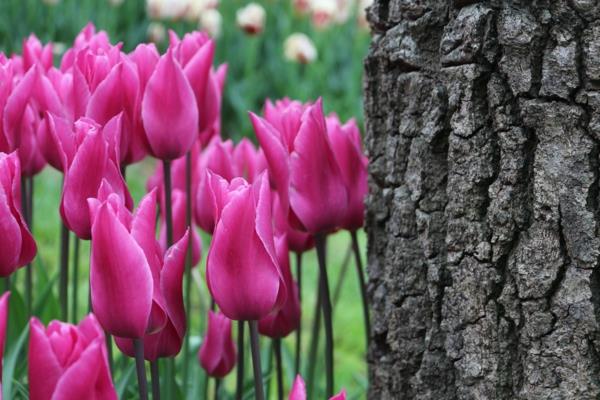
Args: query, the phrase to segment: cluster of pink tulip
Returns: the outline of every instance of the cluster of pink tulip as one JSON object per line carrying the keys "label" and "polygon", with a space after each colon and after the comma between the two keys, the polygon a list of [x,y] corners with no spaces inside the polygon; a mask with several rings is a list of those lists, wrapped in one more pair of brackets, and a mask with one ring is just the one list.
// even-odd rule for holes
{"label": "cluster of pink tulip", "polygon": [[[363,154],[359,129],[353,119],[343,125],[335,114],[324,116],[321,100],[305,104],[288,99],[266,103],[263,117],[249,113],[260,148],[245,138],[236,145],[220,138],[220,108],[227,66],[213,67],[214,42],[204,33],[194,32],[180,38],[171,32],[169,47],[162,56],[152,44],[141,44],[130,54],[110,42],[106,34],[88,24],[62,58],[59,69],[53,66],[51,44],[43,46],[33,35],[23,42],[23,55],[0,56],[0,242],[0,276],[8,277],[18,268],[29,264],[36,255],[36,245],[28,227],[32,220],[32,178],[47,164],[64,174],[60,211],[63,224],[60,281],[61,320],[68,321],[67,290],[69,234],[73,232],[78,240],[91,240],[89,281],[92,312],[76,326],[55,320],[45,327],[33,316],[30,323],[29,381],[30,399],[116,399],[111,376],[112,356],[105,339],[112,337],[122,353],[136,359],[140,398],[148,398],[144,360],[150,361],[154,399],[159,398],[158,360],[188,353],[191,268],[201,260],[201,242],[195,225],[212,236],[206,263],[206,281],[213,303],[208,314],[208,326],[198,353],[199,364],[214,378],[224,378],[238,362],[238,399],[242,395],[244,326],[249,326],[257,398],[264,399],[260,363],[259,334],[274,339],[275,351],[280,353],[281,339],[297,330],[296,373],[300,362],[300,295],[290,267],[290,251],[300,255],[316,245],[321,270],[317,302],[325,317],[327,396],[333,396],[333,331],[325,255],[326,235],[343,228],[351,232],[358,261],[357,231],[363,224],[363,203],[367,188],[367,159]],[[161,161],[147,185],[148,192],[135,208],[125,180],[126,167],[149,155]],[[8,293],[0,299],[0,348],[4,346]],[[289,399],[306,399],[303,380],[298,376]],[[238,352],[232,338],[232,320],[238,321]],[[31,274],[29,265],[27,303],[31,305]],[[187,360],[184,364],[184,387],[187,379]],[[365,322],[368,335],[368,314],[365,302]],[[302,276],[298,261],[297,280]],[[343,392],[334,399],[346,398]]]}

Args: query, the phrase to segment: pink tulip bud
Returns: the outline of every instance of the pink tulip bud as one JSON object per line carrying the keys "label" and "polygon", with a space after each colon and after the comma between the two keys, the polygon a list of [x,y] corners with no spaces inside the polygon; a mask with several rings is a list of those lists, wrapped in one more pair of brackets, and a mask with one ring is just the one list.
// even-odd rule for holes
{"label": "pink tulip bud", "polygon": [[209,310],[207,331],[204,337],[198,353],[198,358],[201,366],[206,371],[208,375],[218,378],[222,378],[229,374],[235,365],[236,359],[236,350],[231,333],[231,320],[221,313],[215,312]]}
{"label": "pink tulip bud", "polygon": [[[156,198],[156,193],[152,192],[143,198],[134,216],[129,218],[119,217],[128,212],[116,195],[110,195],[108,199],[100,204],[98,200],[90,200],[90,213],[92,217],[92,234],[90,275],[91,297],[94,311],[104,329],[113,335],[128,338],[142,338],[149,329],[151,312],[155,306],[155,281],[152,274],[157,275],[159,270],[158,245],[154,237]],[[154,325],[164,325],[165,320]]]}
{"label": "pink tulip bud", "polygon": [[32,261],[37,251],[35,242],[21,214],[21,177],[20,164],[16,153],[6,154],[0,152],[0,239],[0,276],[5,277],[10,276],[16,269],[25,265]]}
{"label": "pink tulip bud", "polygon": [[[164,256],[160,270],[153,273],[153,277],[155,285],[156,296],[166,317],[164,324],[161,328],[154,332],[146,334],[143,339],[145,360],[154,361],[161,357],[174,357],[180,352],[186,331],[186,320],[182,289],[183,277],[185,269],[185,262],[189,240],[189,230],[173,246],[168,249]],[[115,341],[120,350],[130,357],[134,357],[133,341],[131,339],[115,337]]]}
{"label": "pink tulip bud", "polygon": [[91,314],[80,322],[78,326],[58,321],[51,321],[46,329],[37,318],[30,319],[30,334],[28,368],[29,394],[31,400],[47,400],[54,399],[58,400],[81,399],[116,400],[117,396],[111,378],[107,358],[107,353],[104,335],[95,317]]}
{"label": "pink tulip bud", "polygon": [[236,172],[236,175],[242,177],[252,183],[258,175],[267,168],[266,161],[261,150],[256,148],[252,142],[247,138],[244,137],[235,147],[233,154],[233,160]]}
{"label": "pink tulip bud", "polygon": [[284,211],[289,208],[289,219],[292,227],[300,227],[312,234],[332,232],[341,225],[347,206],[347,193],[340,169],[335,158],[328,135],[320,99],[315,104],[307,107],[299,118],[300,109],[297,104],[291,103],[281,111],[267,108],[264,113],[274,124],[251,113],[251,119],[257,136],[265,155],[274,187],[278,190]]}
{"label": "pink tulip bud", "polygon": [[143,134],[137,128],[141,126],[140,113],[140,82],[137,66],[132,62],[124,58],[122,62],[114,66],[108,75],[97,87],[93,92],[89,100],[86,111],[86,116],[103,125],[116,116],[122,113],[122,137],[121,150],[119,156],[119,162],[137,162],[145,156],[148,144]]}
{"label": "pink tulip bud", "polygon": [[[289,394],[288,400],[306,400],[307,398],[305,385],[304,381],[300,375],[297,375],[295,379],[291,390]],[[329,400],[346,400],[346,391],[342,390],[340,393],[330,398]]]}
{"label": "pink tulip bud", "polygon": [[[80,238],[89,240],[91,233],[91,223],[87,199],[96,197],[103,179],[105,179],[115,193],[121,197],[128,208],[132,208],[133,202],[126,185],[120,173],[118,164],[115,159],[116,152],[114,139],[110,140],[106,136],[113,124],[109,122],[103,129],[93,121],[86,119],[80,119],[75,125],[75,129],[71,140],[78,146],[70,161],[65,151],[62,155],[65,177],[60,209],[63,222]],[[66,148],[60,142],[58,135],[54,135],[56,149]]]}
{"label": "pink tulip bud", "polygon": [[281,307],[287,296],[285,284],[278,264],[273,237],[271,202],[267,179],[263,174],[253,185],[245,185],[232,193],[229,201],[222,210],[220,218],[216,226],[208,255],[206,278],[209,289],[221,311],[228,317],[235,320],[258,320]]}
{"label": "pink tulip bud", "polygon": [[368,191],[367,172],[368,159],[363,152],[360,131],[354,119],[349,120],[346,124],[342,125],[337,115],[333,114],[327,117],[327,128],[332,148],[346,186],[348,194],[348,206],[346,214],[341,224],[341,227],[349,230],[356,230],[362,227],[364,223],[364,203],[365,197]]}
{"label": "pink tulip bud", "polygon": [[300,323],[301,311],[298,293],[298,288],[292,277],[289,260],[289,254],[286,235],[275,238],[276,251],[281,270],[287,290],[287,298],[281,309],[279,309],[276,313],[272,313],[263,318],[259,322],[259,332],[263,335],[273,338],[283,338],[297,329]]}
{"label": "pink tulip bud", "polygon": [[31,66],[38,64],[45,70],[49,70],[52,66],[53,61],[52,44],[46,44],[45,47],[33,33],[27,39],[23,40],[22,48],[23,58],[23,67],[25,71],[29,70]]}
{"label": "pink tulip bud", "polygon": [[179,64],[173,56],[173,52],[170,48],[166,54],[161,57],[154,72],[147,83],[142,103],[142,115],[143,123],[152,154],[159,159],[172,160],[180,157],[190,150],[197,137],[198,113],[196,99],[193,91]]}
{"label": "pink tulip bud", "polygon": [[38,141],[36,131],[42,125],[40,120],[32,110],[29,107],[23,117],[24,127],[21,131],[21,142],[18,149],[18,153],[22,169],[22,174],[25,176],[33,176],[41,172],[46,164],[46,161],[41,152]]}
{"label": "pink tulip bud", "polygon": [[0,384],[2,380],[3,362],[3,356],[5,348],[6,331],[8,319],[8,315],[9,307],[8,309],[10,294],[10,292],[5,292],[0,298]]}

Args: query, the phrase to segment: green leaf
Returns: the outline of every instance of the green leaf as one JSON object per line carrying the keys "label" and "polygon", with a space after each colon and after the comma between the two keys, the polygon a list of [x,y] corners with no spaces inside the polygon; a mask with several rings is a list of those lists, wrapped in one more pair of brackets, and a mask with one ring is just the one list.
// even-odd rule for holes
{"label": "green leaf", "polygon": [[28,336],[30,326],[26,325],[14,346],[8,349],[8,353],[5,358],[5,362],[3,368],[3,385],[2,389],[3,393],[3,398],[8,399],[12,399],[12,387],[14,382],[15,374],[14,374],[17,362],[23,346]]}

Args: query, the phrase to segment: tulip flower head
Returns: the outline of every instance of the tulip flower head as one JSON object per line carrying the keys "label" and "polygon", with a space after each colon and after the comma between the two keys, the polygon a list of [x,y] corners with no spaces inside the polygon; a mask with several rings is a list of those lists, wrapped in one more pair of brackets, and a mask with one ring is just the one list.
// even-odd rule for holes
{"label": "tulip flower head", "polygon": [[354,119],[349,120],[346,124],[342,125],[337,115],[333,114],[327,117],[327,129],[335,157],[342,173],[343,179],[347,189],[348,195],[348,205],[346,215],[342,222],[341,227],[352,231],[361,228],[364,223],[364,203],[365,197],[368,191],[368,170],[367,172],[368,160],[363,152],[360,131]]}
{"label": "tulip flower head", "polygon": [[156,189],[142,199],[133,216],[123,205],[122,201],[114,193],[103,199],[93,199],[89,200],[90,212],[93,218],[92,233],[90,282],[93,308],[102,326],[110,333],[122,339],[115,339],[120,348],[128,355],[134,354],[131,339],[144,338],[145,357],[150,360],[165,356],[174,356],[179,352],[185,331],[185,312],[183,308],[182,283],[189,233],[185,233],[182,238],[166,251],[164,257],[155,236]]}
{"label": "tulip flower head", "polygon": [[294,33],[287,37],[284,43],[284,55],[287,60],[299,63],[300,64],[309,64],[313,62],[317,59],[318,52],[314,44],[310,38],[303,33]]}
{"label": "tulip flower head", "polygon": [[314,26],[318,29],[323,29],[328,27],[335,21],[336,15],[339,11],[338,7],[337,0],[311,0],[312,21]]}
{"label": "tulip flower head", "polygon": [[260,33],[264,30],[266,15],[265,9],[259,3],[250,3],[236,11],[236,19],[237,25],[249,35],[256,35]]}
{"label": "tulip flower head", "polygon": [[20,164],[16,152],[6,154],[0,152],[0,238],[0,276],[5,277],[9,276],[18,268],[30,263],[33,259],[37,251],[36,244],[25,222],[21,212],[21,177]]}
{"label": "tulip flower head", "polygon": [[152,155],[163,160],[173,160],[182,156],[191,149],[196,137],[198,122],[198,112],[194,93],[178,61],[174,59],[173,50],[169,49],[166,54],[161,57],[154,72],[150,77],[146,87],[142,103],[142,119]]}
{"label": "tulip flower head", "polygon": [[[254,129],[266,157],[272,181],[279,194],[283,209],[289,211],[289,220],[291,225],[313,234],[329,233],[338,228],[342,222],[347,206],[347,191],[328,136],[321,99],[314,104],[307,106],[299,118],[298,106],[291,102],[281,113],[276,110],[265,111],[266,120],[251,113]],[[289,205],[285,202],[289,199]]]}
{"label": "tulip flower head", "polygon": [[271,197],[267,177],[262,175],[251,185],[247,184],[236,189],[223,209],[215,229],[208,255],[206,277],[209,290],[223,314],[234,320],[259,320],[282,306],[287,296],[286,288],[275,251],[272,224]]}
{"label": "tulip flower head", "polygon": [[[289,394],[288,400],[306,400],[307,398],[306,390],[304,381],[300,375],[297,375],[295,379],[291,390]],[[340,393],[330,398],[329,400],[346,400],[347,395],[345,390],[342,390]]]}
{"label": "tulip flower head", "polygon": [[211,37],[215,39],[220,37],[222,29],[222,16],[220,12],[216,9],[213,8],[202,11],[199,16],[198,28],[208,33]]}
{"label": "tulip flower head", "polygon": [[54,399],[58,400],[81,399],[116,400],[117,396],[111,378],[107,358],[107,353],[104,335],[94,315],[88,315],[77,326],[59,321],[53,321],[46,327],[36,318],[32,318],[30,322],[30,334],[28,367],[29,387],[30,400],[47,400]]}
{"label": "tulip flower head", "polygon": [[209,310],[207,330],[198,353],[198,359],[200,364],[210,377],[222,378],[229,374],[235,365],[236,359],[236,349],[232,338],[231,329],[231,320],[219,312],[214,312]]}
{"label": "tulip flower head", "polygon": [[81,119],[75,123],[75,129],[73,133],[60,136],[57,127],[60,123],[49,127],[56,148],[62,161],[65,175],[60,211],[64,223],[81,239],[89,239],[91,234],[91,223],[88,204],[88,198],[96,197],[103,181],[106,187],[119,196],[128,208],[132,208],[133,201],[123,178],[120,173],[117,157],[120,138],[120,132],[119,115],[102,128],[93,121],[86,118]]}

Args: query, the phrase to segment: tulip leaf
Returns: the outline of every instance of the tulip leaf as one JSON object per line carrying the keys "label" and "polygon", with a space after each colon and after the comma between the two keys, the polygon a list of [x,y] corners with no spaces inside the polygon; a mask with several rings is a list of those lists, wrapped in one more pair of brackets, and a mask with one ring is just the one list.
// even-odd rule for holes
{"label": "tulip leaf", "polygon": [[132,362],[122,374],[122,376],[119,381],[115,386],[116,391],[118,396],[118,398],[124,398],[124,394],[127,387],[130,381],[134,374],[135,368],[135,364],[133,363]]}
{"label": "tulip leaf", "polygon": [[3,385],[2,390],[3,398],[8,399],[13,398],[12,393],[12,389],[13,383],[17,381],[13,380],[17,362],[23,346],[28,336],[29,331],[29,327],[27,324],[22,331],[18,339],[14,345],[7,349],[8,353],[4,360],[5,360],[3,368],[3,380],[2,378]]}

